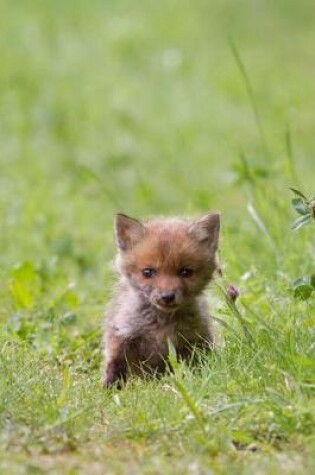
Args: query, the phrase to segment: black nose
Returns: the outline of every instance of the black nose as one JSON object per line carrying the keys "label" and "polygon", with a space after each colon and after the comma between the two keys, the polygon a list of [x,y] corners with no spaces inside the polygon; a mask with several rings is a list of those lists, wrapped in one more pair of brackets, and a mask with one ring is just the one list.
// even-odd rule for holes
{"label": "black nose", "polygon": [[175,292],[171,291],[173,292],[166,292],[162,293],[161,298],[162,302],[166,304],[170,304],[174,302],[175,298]]}

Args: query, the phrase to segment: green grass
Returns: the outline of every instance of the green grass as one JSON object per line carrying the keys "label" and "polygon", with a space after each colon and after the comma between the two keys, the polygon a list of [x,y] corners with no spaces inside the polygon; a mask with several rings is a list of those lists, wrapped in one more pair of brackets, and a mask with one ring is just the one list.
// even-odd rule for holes
{"label": "green grass", "polygon": [[[308,195],[314,195],[315,158],[313,53],[315,13],[312,2],[287,0],[275,2],[215,1],[75,1],[3,0],[0,5],[1,55],[0,94],[0,468],[1,473],[133,474],[311,474],[315,445],[314,296],[305,302],[293,299],[292,281],[314,271],[314,224],[294,233],[289,230],[296,216],[291,207],[289,186],[299,187]],[[201,355],[197,369],[181,365],[160,380],[130,380],[123,391],[103,391],[101,385],[101,323],[115,280],[109,265],[115,253],[112,234],[112,216],[119,210],[138,217],[160,214],[199,215],[209,209],[222,211],[223,223],[221,246],[224,280],[213,285],[208,294],[218,326],[220,345],[213,356]],[[231,282],[241,289],[237,309],[228,304],[220,288]]]}

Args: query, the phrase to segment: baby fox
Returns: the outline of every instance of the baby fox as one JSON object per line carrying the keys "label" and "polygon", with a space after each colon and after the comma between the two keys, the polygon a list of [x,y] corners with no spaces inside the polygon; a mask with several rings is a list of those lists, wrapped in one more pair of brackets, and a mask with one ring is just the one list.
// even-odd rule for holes
{"label": "baby fox", "polygon": [[142,222],[122,214],[116,215],[115,226],[116,242],[118,247],[117,266],[120,276],[118,291],[109,308],[104,338],[105,356],[104,387],[108,387],[115,383],[126,379],[128,372],[140,374],[144,371],[160,372],[165,369],[170,341],[180,359],[189,359],[195,347],[213,349],[213,334],[211,320],[203,292],[218,267],[216,256],[220,226],[220,216],[216,213],[206,215],[196,220],[186,220],[177,218],[157,219]]}

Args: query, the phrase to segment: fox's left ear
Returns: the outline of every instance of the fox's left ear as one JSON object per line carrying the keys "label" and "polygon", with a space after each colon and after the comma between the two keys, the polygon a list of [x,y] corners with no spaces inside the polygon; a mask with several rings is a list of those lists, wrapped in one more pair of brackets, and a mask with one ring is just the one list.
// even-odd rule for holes
{"label": "fox's left ear", "polygon": [[218,245],[220,229],[220,213],[210,213],[193,222],[190,228],[199,241],[207,245],[211,253],[215,253],[218,249]]}

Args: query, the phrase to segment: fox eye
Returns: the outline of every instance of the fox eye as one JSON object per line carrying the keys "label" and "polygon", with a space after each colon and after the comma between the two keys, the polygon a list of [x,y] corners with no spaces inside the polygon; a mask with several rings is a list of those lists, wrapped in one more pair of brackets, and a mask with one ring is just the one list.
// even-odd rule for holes
{"label": "fox eye", "polygon": [[180,269],[179,272],[180,277],[184,278],[188,278],[192,276],[194,271],[193,270],[193,269],[186,267],[184,267]]}
{"label": "fox eye", "polygon": [[153,268],[148,268],[150,267],[146,268],[145,268],[141,271],[144,278],[145,277],[147,279],[153,278],[155,276],[156,272],[157,271]]}

